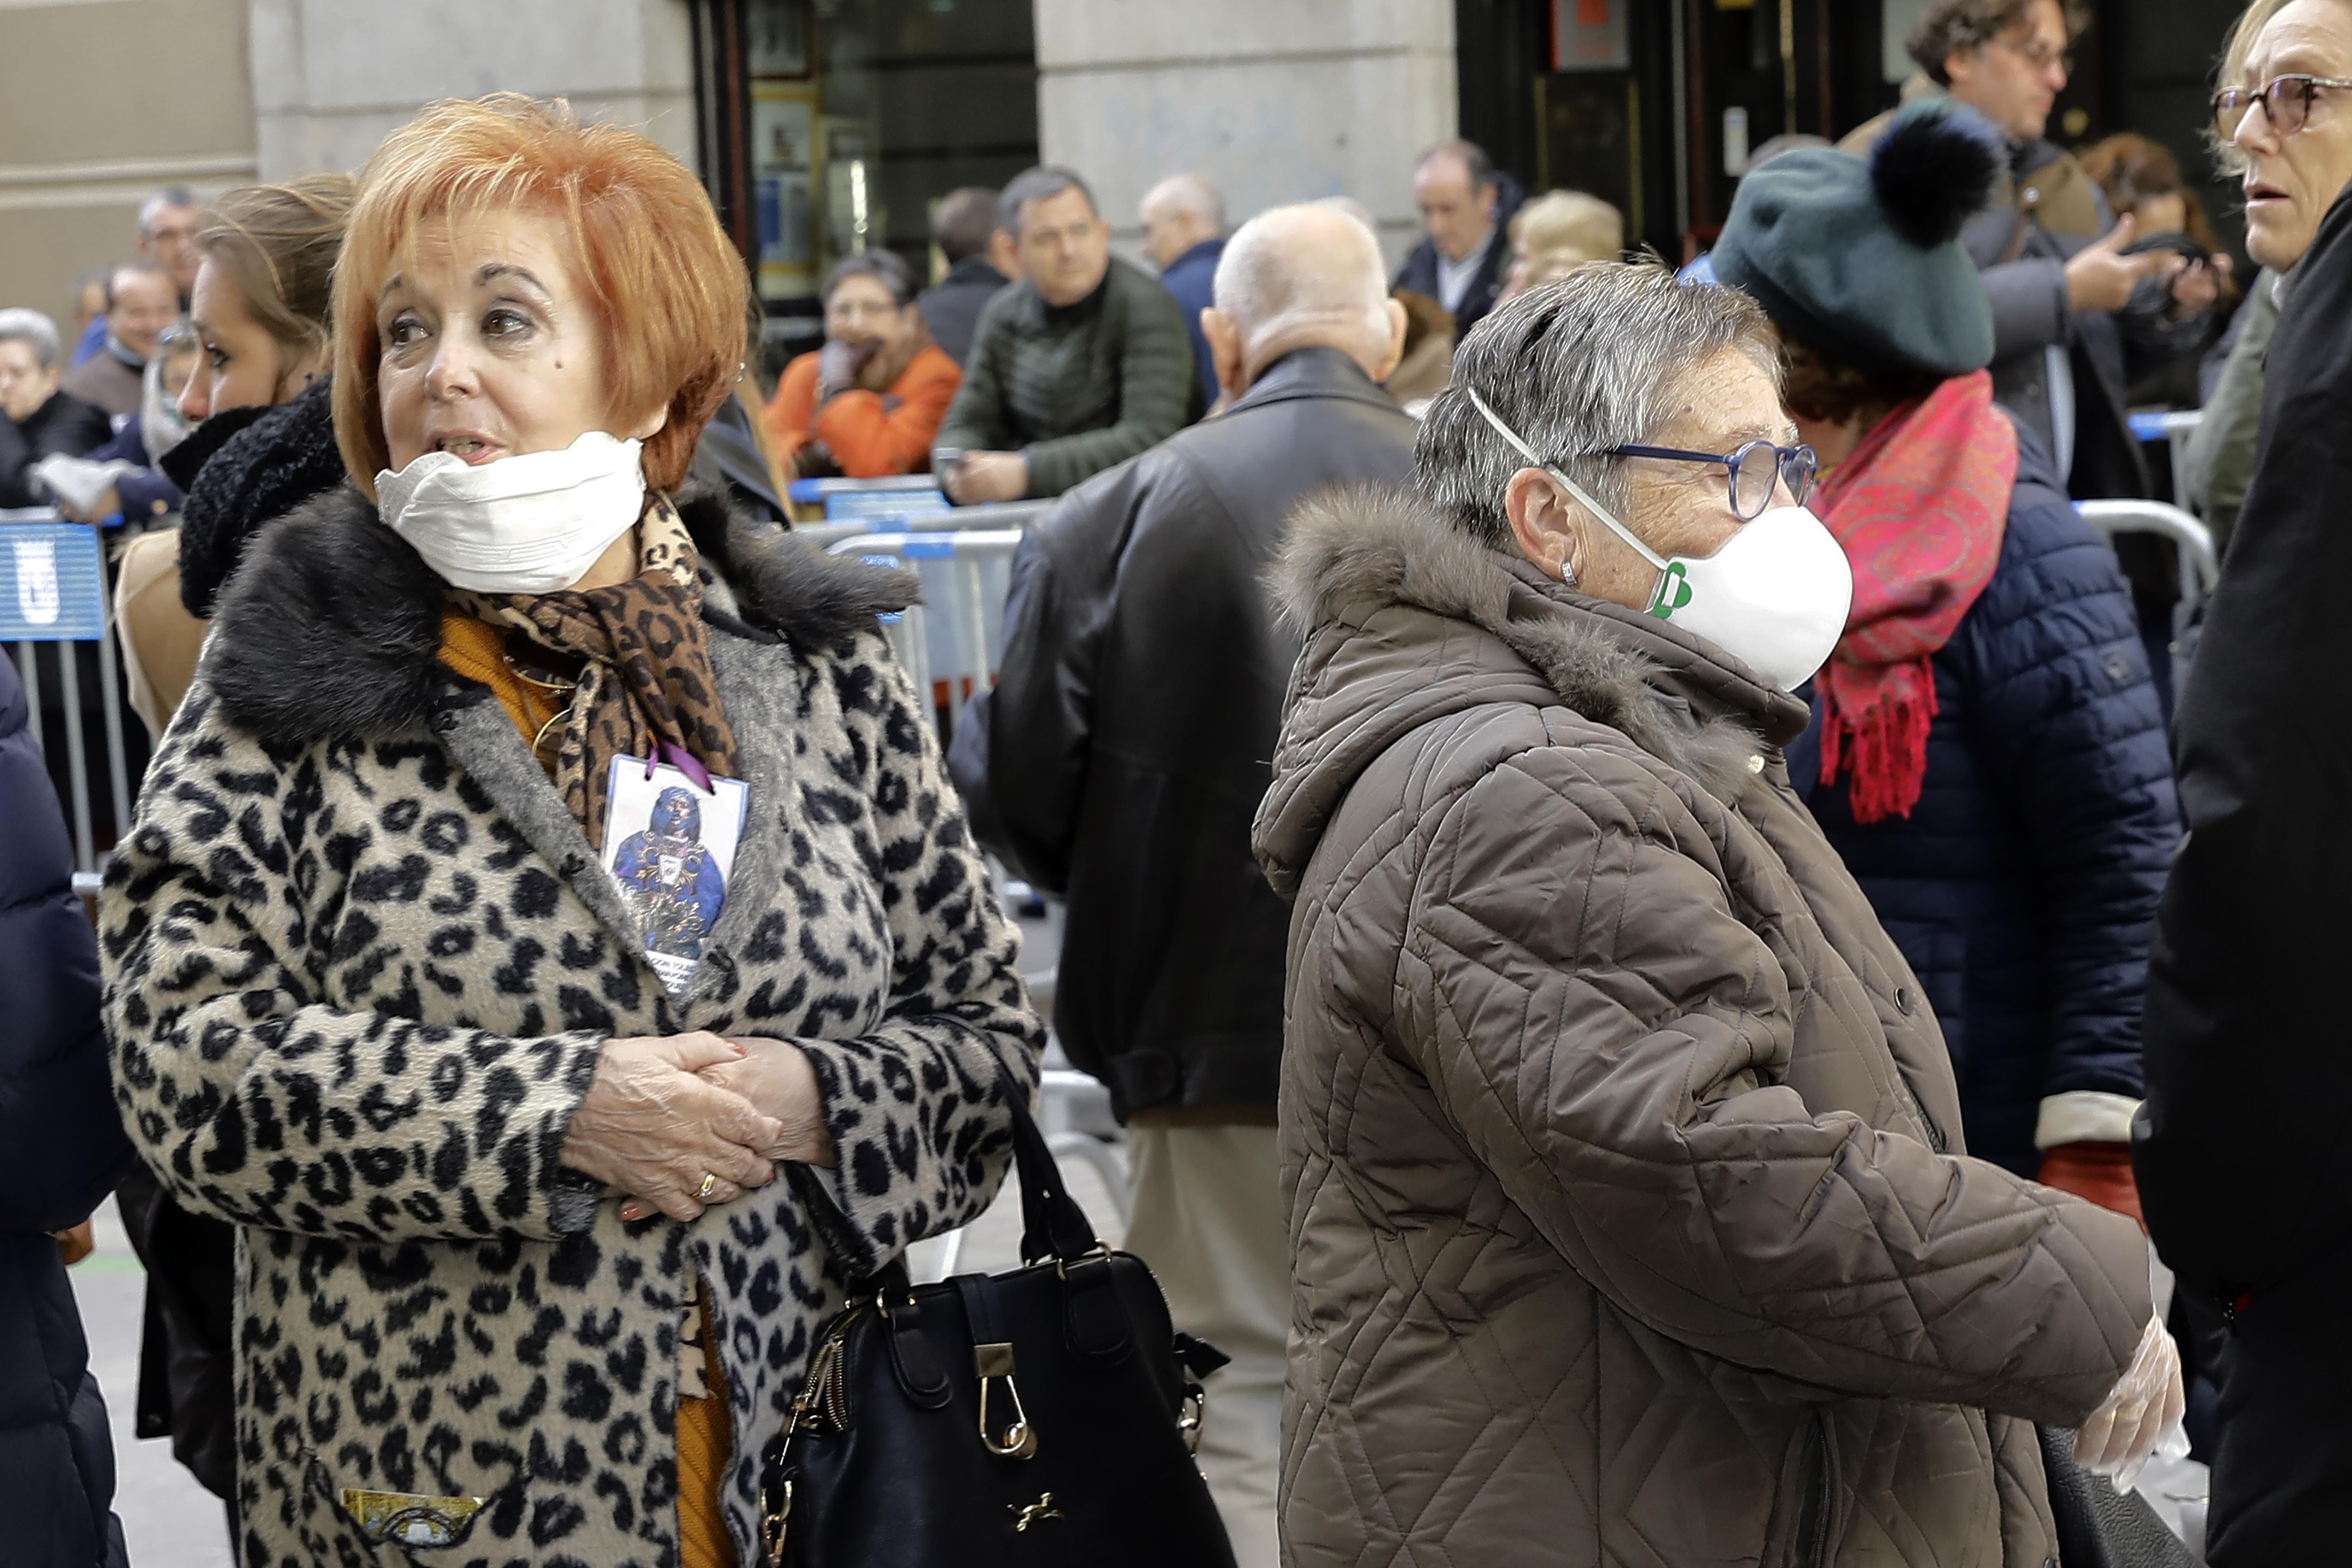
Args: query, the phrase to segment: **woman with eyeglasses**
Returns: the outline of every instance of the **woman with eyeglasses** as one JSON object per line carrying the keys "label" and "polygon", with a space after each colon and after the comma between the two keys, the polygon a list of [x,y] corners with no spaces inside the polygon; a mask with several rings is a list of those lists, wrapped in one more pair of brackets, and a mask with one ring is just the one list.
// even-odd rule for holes
{"label": "woman with eyeglasses", "polygon": [[[2252,476],[2264,390],[2263,366],[2277,324],[2284,278],[2299,262],[2352,157],[2352,122],[2342,114],[2348,77],[2294,73],[2257,80],[2248,68],[2253,44],[2290,0],[2259,0],[2243,13],[2231,34],[2213,100],[2213,131],[2224,162],[2242,176],[2252,177],[2254,158],[2236,139],[2242,128],[2270,161],[2270,174],[2244,186],[2248,247],[2263,268],[2220,346],[2223,360],[2203,402],[2203,416],[2189,440],[2181,479],[2191,503],[2213,532],[2217,550],[2226,551]],[[2326,164],[2336,165],[2331,184]]]}
{"label": "woman with eyeglasses", "polygon": [[[1784,154],[1741,189],[1812,189],[1824,221],[1802,220],[1814,265],[1910,309],[1889,342],[1941,368],[1940,387],[1860,458],[1881,498],[1928,479],[1970,516],[1855,509],[1851,468],[1832,469],[1825,524],[1811,510],[1816,458],[1782,404],[1780,347],[1764,311],[1737,289],[1681,287],[1660,267],[1596,262],[1502,304],[1467,337],[1416,441],[1417,493],[1340,495],[1298,512],[1278,573],[1282,603],[1305,637],[1255,843],[1274,886],[1293,900],[1279,1149],[1294,1265],[1282,1507],[1287,1562],[1303,1568],[1404,1561],[1574,1565],[2046,1563],[2060,1555],[2037,1422],[2083,1431],[2079,1458],[2100,1468],[2135,1466],[2180,1410],[2176,1354],[2152,1313],[2145,1240],[2132,1221],[1979,1157],[1927,989],[1796,793],[1782,750],[1808,726],[1798,689],[1844,647],[1851,602],[1895,632],[1893,533],[2000,549],[2016,438],[1985,397],[1990,309],[1960,247],[1906,237],[1880,209],[1861,161],[1829,152]],[[1889,652],[1836,689],[1868,700],[1905,692],[1921,722],[1935,691]],[[2087,605],[2136,649],[2111,560]],[[2061,647],[2043,685],[2104,680],[2100,660]],[[1840,710],[1882,752],[1902,738],[1867,702]],[[1917,572],[1923,620],[1962,587]],[[2141,668],[2129,701],[2153,712]]]}
{"label": "woman with eyeglasses", "polygon": [[2240,162],[2251,256],[2277,273],[2279,315],[2262,373],[2264,386],[2251,477],[2176,727],[2189,832],[2165,890],[2147,1002],[2147,1089],[2135,1149],[2150,1230],[2185,1299],[2226,1322],[2207,1557],[2217,1568],[2341,1561],[2352,1534],[2352,1368],[2340,1332],[2352,1292],[2352,1200],[2333,1113],[2343,1051],[2328,984],[2345,969],[2345,889],[2352,883],[2352,846],[2340,826],[2352,787],[2340,672],[2352,658],[2352,621],[2344,607],[2352,559],[2345,499],[2352,476],[2352,2],[2276,0],[2251,8],[2240,27],[2245,52],[2216,97],[2216,127]]}

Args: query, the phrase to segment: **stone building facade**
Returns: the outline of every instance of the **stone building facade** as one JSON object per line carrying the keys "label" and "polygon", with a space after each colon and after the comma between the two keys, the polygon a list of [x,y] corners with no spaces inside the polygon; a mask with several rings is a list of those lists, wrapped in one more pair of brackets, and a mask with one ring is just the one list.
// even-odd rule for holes
{"label": "stone building facade", "polygon": [[[1138,199],[1160,174],[1193,169],[1220,184],[1236,220],[1270,205],[1345,192],[1372,207],[1393,260],[1412,240],[1410,163],[1414,150],[1454,130],[1454,0],[0,0],[0,302],[33,304],[69,326],[76,273],[132,254],[137,204],[155,187],[181,184],[201,197],[241,183],[360,163],[382,135],[430,99],[507,89],[568,96],[585,113],[636,124],[715,178],[732,72],[769,69],[760,34],[839,41],[797,90],[824,125],[825,99],[857,100],[859,121],[817,142],[798,201],[824,216],[845,200],[898,202],[887,233],[833,234],[774,294],[803,291],[832,245],[920,243],[923,196],[953,183],[992,183],[1037,157],[1076,166],[1093,182],[1122,246],[1139,238]],[[741,218],[748,248],[758,248],[756,195]],[[838,163],[860,159],[853,191]],[[752,38],[731,55],[717,40]]]}

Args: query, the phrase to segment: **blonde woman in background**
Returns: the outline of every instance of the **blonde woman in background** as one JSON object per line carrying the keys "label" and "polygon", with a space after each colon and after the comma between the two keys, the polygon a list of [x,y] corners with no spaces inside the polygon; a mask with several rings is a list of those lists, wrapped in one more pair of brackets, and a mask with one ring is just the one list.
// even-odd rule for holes
{"label": "blonde woman in background", "polygon": [[1618,259],[1624,247],[1623,219],[1617,208],[1604,200],[1580,191],[1552,191],[1525,205],[1511,221],[1512,260],[1507,272],[1502,296],[1505,300],[1590,262]]}
{"label": "blonde woman in background", "polygon": [[329,295],[356,187],[348,174],[330,173],[278,185],[247,186],[227,193],[209,207],[194,240],[202,258],[192,299],[191,318],[205,350],[179,405],[199,426],[163,465],[185,489],[179,553],[182,601],[191,614],[205,617],[243,556],[246,544],[263,526],[344,479],[331,407]]}
{"label": "blonde woman in background", "polygon": [[[194,241],[200,257],[188,326],[197,348],[196,364],[175,400],[185,434],[151,457],[180,493],[178,527],[154,528],[125,548],[118,574],[116,602],[133,707],[159,739],[190,683],[212,597],[234,568],[246,539],[266,523],[341,479],[327,396],[327,295],[354,187],[348,174],[327,173],[280,185],[248,185],[226,192],[205,210]],[[152,500],[125,511],[152,510]]]}
{"label": "blonde woman in background", "polygon": [[[150,531],[132,542],[118,566],[117,620],[135,708],[161,740],[193,679],[214,588],[227,576],[246,539],[297,504],[343,480],[326,389],[329,289],[354,188],[348,174],[320,174],[282,185],[252,185],[224,192],[206,210],[194,236],[200,257],[189,323],[200,351],[177,407],[193,426],[157,463],[184,493],[179,527]],[[140,1436],[171,1435],[173,1455],[216,1497],[233,1500],[237,1465],[233,1421],[233,1230],[220,1217],[183,1207],[140,1165],[118,1190],[124,1224],[147,1271],[146,1327],[137,1404]],[[206,584],[201,603],[184,606],[194,584]]]}

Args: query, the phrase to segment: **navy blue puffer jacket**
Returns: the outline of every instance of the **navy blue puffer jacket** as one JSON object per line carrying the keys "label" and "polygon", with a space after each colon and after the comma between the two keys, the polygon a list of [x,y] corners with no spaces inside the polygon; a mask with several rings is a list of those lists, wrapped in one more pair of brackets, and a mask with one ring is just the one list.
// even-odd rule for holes
{"label": "navy blue puffer jacket", "polygon": [[1937,698],[1922,795],[1909,816],[1861,826],[1853,817],[1843,784],[1820,785],[1820,715],[1788,754],[1790,775],[1925,987],[1955,1060],[1969,1152],[2032,1177],[2043,1147],[2081,1141],[2127,1142],[2130,1106],[2142,1093],[2140,1016],[2152,921],[2180,829],[2165,726],[2128,591],[2111,549],[2073,511],[2049,458],[2021,431],[2019,475],[1993,578],[1933,663]]}
{"label": "navy blue puffer jacket", "polygon": [[26,724],[26,701],[13,664],[0,658],[0,824],[5,824],[7,852],[0,855],[0,1562],[34,1568],[117,1568],[125,1561],[120,1527],[110,1512],[115,1472],[106,1415],[54,1232],[87,1219],[130,1165],[131,1153],[114,1109],[100,1020],[98,958],[90,921],[70,890],[71,860],[61,810]]}

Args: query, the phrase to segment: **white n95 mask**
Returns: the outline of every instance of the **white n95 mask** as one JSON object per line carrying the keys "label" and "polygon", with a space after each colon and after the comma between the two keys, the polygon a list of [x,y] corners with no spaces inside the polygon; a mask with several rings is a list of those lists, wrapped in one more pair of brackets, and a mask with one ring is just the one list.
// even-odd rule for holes
{"label": "white n95 mask", "polygon": [[426,452],[398,471],[380,470],[375,481],[381,520],[412,545],[434,572],[452,585],[486,593],[539,595],[564,589],[580,579],[612,543],[639,521],[646,495],[638,442],[592,430],[562,450],[521,454],[471,467],[448,452]]}
{"label": "white n95 mask", "polygon": [[1464,389],[1474,407],[1530,465],[1541,468],[1659,574],[1645,613],[1709,641],[1781,690],[1792,690],[1820,670],[1845,627],[1853,589],[1850,564],[1839,542],[1810,510],[1801,506],[1772,507],[1743,525],[1712,556],[1662,558],[1559,467],[1542,458],[1504,424],[1475,392]]}

